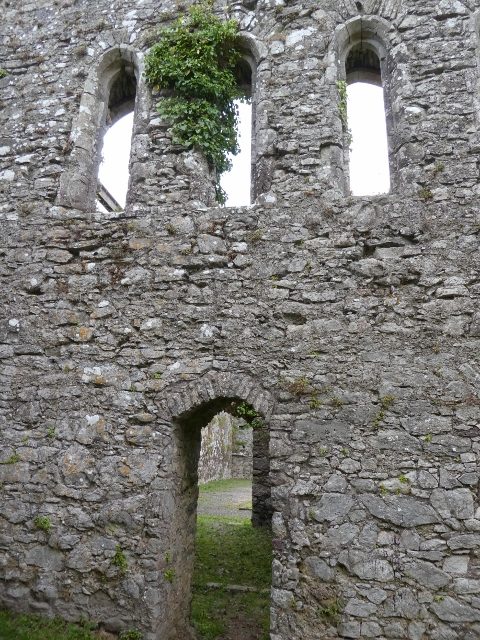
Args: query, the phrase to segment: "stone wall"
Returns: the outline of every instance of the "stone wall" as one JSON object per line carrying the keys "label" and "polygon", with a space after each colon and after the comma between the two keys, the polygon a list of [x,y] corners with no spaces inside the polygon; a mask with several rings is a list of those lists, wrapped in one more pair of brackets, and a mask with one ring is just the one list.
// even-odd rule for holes
{"label": "stone wall", "polygon": [[201,430],[201,446],[198,467],[198,482],[202,484],[217,480],[234,478],[239,479],[252,479],[253,451],[253,439],[252,428],[242,421],[223,411],[213,418],[211,422]]}
{"label": "stone wall", "polygon": [[201,438],[201,447],[198,468],[198,480],[200,484],[206,483],[216,480],[228,479],[232,477],[233,430],[232,419],[230,415],[226,413],[222,413],[217,416],[206,426],[202,429]]}
{"label": "stone wall", "polygon": [[[1,304],[0,311],[1,405],[0,598],[2,606],[77,619],[87,615],[112,631],[141,629],[146,640],[187,638],[200,429],[234,399],[249,402],[263,417],[266,429],[254,431],[254,493],[264,515],[272,508],[274,545],[271,640],[316,640],[324,638],[385,638],[407,640],[475,640],[480,633],[479,390],[479,127],[478,22],[474,0],[269,1],[231,5],[257,63],[255,90],[255,206],[243,209],[216,209],[211,202],[211,177],[202,159],[173,145],[140,75],[126,212],[100,216],[87,208],[86,158],[95,153],[100,122],[81,127],[89,113],[99,114],[107,51],[118,61],[132,55],[138,72],[155,29],[178,11],[172,2],[87,0],[1,2],[0,65],[9,74],[0,80]],[[386,83],[393,193],[375,198],[350,198],[346,186],[345,142],[338,106],[339,55],[348,24],[366,18],[377,27],[388,52]]]}
{"label": "stone wall", "polygon": [[232,469],[232,478],[243,479],[250,479],[252,476],[253,452],[253,429],[244,424],[236,429],[233,434]]}

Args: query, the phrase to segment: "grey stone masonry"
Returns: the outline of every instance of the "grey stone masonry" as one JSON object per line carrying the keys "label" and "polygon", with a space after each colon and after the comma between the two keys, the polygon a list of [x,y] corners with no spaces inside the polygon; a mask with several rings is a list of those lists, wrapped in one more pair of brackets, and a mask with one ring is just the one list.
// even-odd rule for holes
{"label": "grey stone masonry", "polygon": [[[217,5],[219,15],[237,17],[253,70],[254,206],[236,209],[214,206],[211,174],[199,154],[174,145],[142,75],[143,58],[159,26],[169,24],[184,5],[168,0],[0,0],[0,145],[1,303],[0,308],[0,605],[75,620],[88,616],[110,632],[140,630],[146,640],[184,640],[192,636],[189,624],[200,428],[234,401],[246,402],[261,416],[264,427],[254,430],[254,522],[271,524],[274,542],[271,603],[271,640],[300,640],[373,638],[397,640],[477,640],[480,636],[480,516],[479,493],[480,409],[480,270],[479,266],[480,28],[478,0],[247,0]],[[386,103],[392,188],[388,195],[360,199],[348,194],[348,138],[343,130],[337,83],[345,78],[345,56],[350,44],[363,39],[380,54]],[[125,212],[96,214],[92,203],[110,81],[125,69],[136,78],[137,90],[129,190]]]}
{"label": "grey stone masonry", "polygon": [[198,464],[198,483],[202,484],[217,480],[230,479],[251,479],[253,467],[253,437],[252,428],[245,421],[234,417],[227,411],[216,415],[211,422],[201,430],[201,446]]}

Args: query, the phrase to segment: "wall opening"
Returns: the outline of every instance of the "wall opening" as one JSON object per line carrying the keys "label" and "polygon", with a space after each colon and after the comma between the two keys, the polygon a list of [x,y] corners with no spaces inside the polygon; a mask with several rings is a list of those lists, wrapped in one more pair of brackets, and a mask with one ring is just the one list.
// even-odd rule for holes
{"label": "wall opening", "polygon": [[[238,399],[224,398],[200,406],[178,423],[178,466],[180,470],[176,530],[181,531],[183,539],[177,552],[181,564],[175,570],[179,584],[184,586],[184,592],[178,596],[186,601],[185,613],[196,630],[199,640],[209,637],[226,637],[240,625],[245,631],[245,640],[269,640],[269,591],[271,580],[271,511],[268,449],[269,445],[268,426],[250,405]],[[232,454],[239,451],[248,437],[249,430],[251,441],[250,472],[234,474]],[[232,475],[244,475],[233,479]]]}
{"label": "wall opening", "polygon": [[[103,54],[91,71],[85,85],[78,114],[74,122],[70,136],[71,151],[67,169],[61,174],[59,188],[56,201],[58,205],[77,209],[83,211],[92,211],[96,208],[113,211],[124,208],[106,189],[101,187],[102,177],[98,178],[104,135],[107,129],[112,129],[111,135],[116,136],[115,123],[134,111],[137,100],[145,102],[145,96],[137,90],[137,84],[140,73],[139,61],[136,52],[126,45],[120,45],[110,49]],[[121,136],[127,149],[123,156],[128,156],[128,147],[131,137],[131,132]],[[118,183],[129,181],[121,177],[121,171],[113,180]],[[138,111],[142,113],[143,109],[139,107]],[[99,199],[102,203],[102,208],[98,203]],[[124,165],[128,165],[128,161],[124,161]]]}
{"label": "wall opening", "polygon": [[[101,161],[98,174],[97,193],[97,208],[101,211],[115,210],[125,208],[129,179],[129,165],[134,115],[132,111],[118,120],[108,128],[103,137],[101,156]],[[105,189],[111,197],[105,206],[104,201],[107,196]]]}
{"label": "wall opening", "polygon": [[349,133],[351,137],[349,155],[350,189],[353,195],[361,196],[382,194],[390,192],[390,176],[387,126],[382,78],[381,63],[378,53],[370,44],[361,41],[351,48],[345,60],[345,70],[347,85],[347,108]]}
{"label": "wall opening", "polygon": [[254,107],[252,62],[244,58],[237,66],[237,79],[239,88],[244,97],[235,101],[238,115],[238,142],[240,150],[238,154],[229,156],[232,163],[231,169],[221,176],[221,186],[227,197],[225,204],[227,207],[242,206],[247,206],[251,204],[253,197],[252,177],[254,173],[252,169],[253,156],[252,151],[254,124]]}
{"label": "wall opening", "polygon": [[97,179],[97,209],[103,211],[116,211],[121,210],[125,207],[129,178],[129,165],[136,93],[137,85],[133,65],[124,62],[114,77],[109,89],[108,100],[108,107],[105,119],[105,131],[101,141],[100,162]]}

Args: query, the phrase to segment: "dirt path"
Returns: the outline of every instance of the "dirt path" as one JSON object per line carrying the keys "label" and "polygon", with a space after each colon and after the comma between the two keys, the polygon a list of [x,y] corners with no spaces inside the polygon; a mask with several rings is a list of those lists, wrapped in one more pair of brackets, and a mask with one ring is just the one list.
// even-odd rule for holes
{"label": "dirt path", "polygon": [[252,485],[250,480],[232,480],[219,483],[213,483],[204,487],[200,486],[200,490],[198,502],[198,515],[208,515],[231,516],[241,517],[247,520],[251,518]]}

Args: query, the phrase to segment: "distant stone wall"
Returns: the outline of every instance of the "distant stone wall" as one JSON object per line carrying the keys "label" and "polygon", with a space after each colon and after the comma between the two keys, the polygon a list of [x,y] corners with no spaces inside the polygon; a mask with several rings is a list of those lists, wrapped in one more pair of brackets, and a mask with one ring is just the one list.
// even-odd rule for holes
{"label": "distant stone wall", "polygon": [[201,485],[211,481],[231,478],[244,479],[252,479],[253,436],[251,427],[238,425],[239,420],[225,412],[221,412],[201,431],[201,448],[198,469],[198,480]]}
{"label": "distant stone wall", "polygon": [[232,470],[231,473],[231,478],[246,479],[252,478],[252,466],[253,444],[253,429],[247,426],[239,427],[233,430]]}
{"label": "distant stone wall", "polygon": [[232,416],[224,412],[216,416],[207,426],[202,429],[201,436],[201,448],[198,469],[198,480],[200,484],[216,480],[227,479],[232,477],[232,455],[233,433]]}

